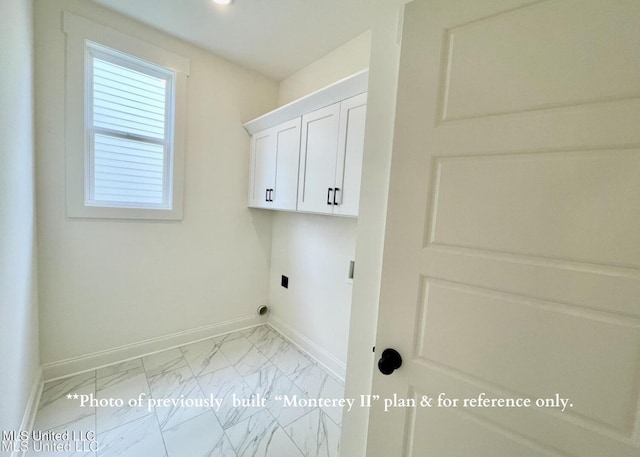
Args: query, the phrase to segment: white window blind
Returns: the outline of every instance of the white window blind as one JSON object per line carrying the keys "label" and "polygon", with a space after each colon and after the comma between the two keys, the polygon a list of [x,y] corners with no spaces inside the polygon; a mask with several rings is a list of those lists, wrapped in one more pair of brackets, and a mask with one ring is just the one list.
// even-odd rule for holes
{"label": "white window blind", "polygon": [[174,73],[164,68],[91,42],[87,42],[87,120],[87,149],[85,181],[85,204],[92,206],[103,206],[166,209],[172,208],[173,111]]}

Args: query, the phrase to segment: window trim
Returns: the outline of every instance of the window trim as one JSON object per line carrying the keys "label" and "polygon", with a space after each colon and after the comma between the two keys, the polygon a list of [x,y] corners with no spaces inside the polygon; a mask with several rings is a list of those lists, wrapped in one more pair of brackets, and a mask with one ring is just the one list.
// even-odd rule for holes
{"label": "window trim", "polygon": [[[65,11],[63,15],[63,31],[67,34],[65,109],[66,131],[66,213],[69,218],[139,219],[158,220],[181,220],[183,216],[183,199],[187,80],[189,72],[189,60],[183,57],[121,32]],[[173,142],[173,150],[168,165],[170,192],[172,198],[168,207],[157,207],[93,205],[87,194],[90,167],[89,138],[89,99],[88,95],[89,43],[95,43],[96,48],[110,49],[136,60],[142,60],[154,66],[168,69],[174,73],[173,98],[166,101],[173,104],[173,137],[164,139]]]}

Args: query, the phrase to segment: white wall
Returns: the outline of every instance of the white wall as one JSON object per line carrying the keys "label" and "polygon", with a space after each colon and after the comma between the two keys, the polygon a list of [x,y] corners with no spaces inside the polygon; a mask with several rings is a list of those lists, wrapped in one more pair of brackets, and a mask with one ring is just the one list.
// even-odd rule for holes
{"label": "white wall", "polygon": [[1,17],[0,34],[0,111],[0,430],[19,430],[33,386],[39,380],[38,319],[35,266],[34,169],[33,125],[33,37],[32,2],[28,0],[3,0],[0,4]]}
{"label": "white wall", "polygon": [[[299,344],[299,338],[305,338],[304,347],[343,378],[345,373],[352,289],[352,285],[346,282],[349,259],[355,257],[356,223],[355,219],[317,215],[288,213],[279,213],[274,216],[270,286],[271,319],[276,327]],[[289,289],[281,288],[281,275],[289,277]]]}
{"label": "white wall", "polygon": [[[271,213],[249,211],[247,207],[247,183],[249,139],[241,124],[277,106],[277,83],[167,35],[102,8],[90,2],[77,0],[36,0],[36,131],[38,171],[39,258],[42,360],[47,364],[218,323],[254,315],[257,302],[268,298],[268,280],[271,244]],[[189,58],[191,65],[188,92],[184,220],[179,222],[165,222],[70,219],[65,216],[64,83],[65,37],[61,29],[61,13],[63,9],[109,26]]]}
{"label": "white wall", "polygon": [[281,81],[279,89],[279,104],[283,105],[324,87],[364,69],[369,68],[369,60],[371,40],[371,31],[366,31],[328,54]]}
{"label": "white wall", "polygon": [[[271,318],[276,327],[317,357],[340,376],[345,374],[351,302],[352,286],[346,282],[349,258],[353,258],[355,254],[357,219],[279,212],[274,214],[270,285]],[[322,58],[280,82],[280,103],[285,104],[368,67],[370,44],[370,32],[366,32]],[[289,290],[279,286],[283,274],[289,277]]]}

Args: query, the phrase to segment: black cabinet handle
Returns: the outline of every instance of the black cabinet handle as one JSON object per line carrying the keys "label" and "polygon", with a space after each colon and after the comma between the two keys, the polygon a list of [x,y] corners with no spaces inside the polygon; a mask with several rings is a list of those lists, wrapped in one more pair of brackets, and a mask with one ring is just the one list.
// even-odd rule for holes
{"label": "black cabinet handle", "polygon": [[337,194],[340,190],[340,188],[334,188],[333,202],[334,203],[332,204],[337,206],[338,204],[336,200]]}
{"label": "black cabinet handle", "polygon": [[332,188],[328,188],[327,199],[327,205],[332,205],[333,203],[331,201],[331,193],[333,189]]}
{"label": "black cabinet handle", "polygon": [[268,202],[269,200],[269,189],[265,189],[265,201]]}
{"label": "black cabinet handle", "polygon": [[267,201],[272,202],[273,202],[273,197],[272,192],[273,194],[273,189],[269,189],[269,200]]}
{"label": "black cabinet handle", "polygon": [[391,374],[402,365],[402,359],[399,353],[395,350],[391,348],[388,348],[384,350],[378,363],[378,367],[381,373],[385,375],[389,375]]}

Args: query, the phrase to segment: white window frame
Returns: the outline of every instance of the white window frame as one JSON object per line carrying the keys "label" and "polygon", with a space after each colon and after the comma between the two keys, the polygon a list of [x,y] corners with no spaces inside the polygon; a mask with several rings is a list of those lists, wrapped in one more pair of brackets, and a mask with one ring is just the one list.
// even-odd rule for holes
{"label": "white window frame", "polygon": [[[86,54],[85,93],[85,128],[86,136],[85,177],[85,205],[92,206],[168,209],[172,209],[173,151],[174,108],[175,75],[173,71],[166,69],[93,42],[87,41],[85,47]],[[94,58],[146,74],[166,81],[165,96],[164,130],[166,134],[162,140],[150,138],[141,135],[131,134],[96,126],[93,118],[95,97],[94,90]],[[96,134],[159,145],[163,147],[163,180],[162,203],[124,202],[109,202],[95,199],[95,138]]]}
{"label": "white window frame", "polygon": [[[73,218],[146,219],[156,220],[181,220],[183,216],[184,158],[187,82],[189,71],[188,59],[118,31],[65,11],[63,17],[63,29],[67,36],[65,113],[66,127],[66,188],[67,216]],[[139,65],[146,66],[145,71],[165,69],[172,73],[171,95],[167,100],[170,109],[165,121],[172,123],[165,138],[165,198],[163,204],[112,204],[96,201],[92,196],[93,180],[92,109],[92,71],[90,62],[92,52],[124,62],[128,60],[127,67],[134,68]]]}

